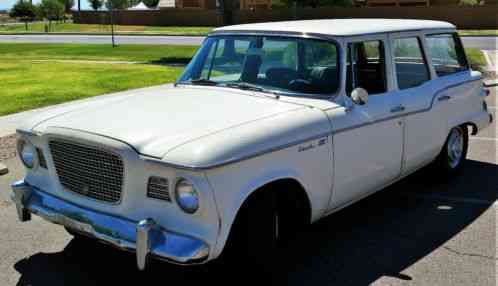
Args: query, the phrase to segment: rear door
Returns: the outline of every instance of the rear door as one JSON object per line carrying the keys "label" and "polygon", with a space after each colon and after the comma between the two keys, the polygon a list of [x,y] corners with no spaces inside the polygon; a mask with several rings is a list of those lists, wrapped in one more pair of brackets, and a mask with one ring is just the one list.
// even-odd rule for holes
{"label": "rear door", "polygon": [[435,100],[435,96],[441,89],[440,85],[434,80],[435,76],[427,53],[423,32],[412,32],[410,33],[399,33],[390,35],[390,40],[392,53],[395,85],[401,100],[402,109],[399,113],[404,115],[405,122],[404,131],[404,143],[403,174],[407,174],[428,163],[438,154],[446,136],[445,107]]}

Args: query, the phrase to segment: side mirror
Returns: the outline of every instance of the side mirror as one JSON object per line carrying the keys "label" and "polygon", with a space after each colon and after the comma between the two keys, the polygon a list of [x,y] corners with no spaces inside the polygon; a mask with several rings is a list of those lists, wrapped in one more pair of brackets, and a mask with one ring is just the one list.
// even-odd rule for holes
{"label": "side mirror", "polygon": [[356,104],[363,105],[367,103],[368,101],[368,92],[364,89],[359,87],[354,89],[351,94],[351,98]]}

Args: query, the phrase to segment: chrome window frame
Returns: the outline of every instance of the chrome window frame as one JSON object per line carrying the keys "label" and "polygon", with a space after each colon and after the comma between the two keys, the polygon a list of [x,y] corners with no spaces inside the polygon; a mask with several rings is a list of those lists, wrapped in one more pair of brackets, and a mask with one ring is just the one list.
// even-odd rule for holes
{"label": "chrome window frame", "polygon": [[339,84],[335,92],[334,93],[319,95],[294,92],[279,92],[280,97],[281,96],[297,97],[311,99],[322,99],[331,100],[342,94],[345,87],[343,62],[345,53],[343,44],[340,36],[327,35],[323,34],[315,33],[289,32],[271,31],[248,30],[222,30],[209,33],[207,37],[204,39],[203,44],[209,37],[224,36],[253,36],[284,37],[291,38],[314,39],[324,41],[335,45],[337,49],[338,80]]}

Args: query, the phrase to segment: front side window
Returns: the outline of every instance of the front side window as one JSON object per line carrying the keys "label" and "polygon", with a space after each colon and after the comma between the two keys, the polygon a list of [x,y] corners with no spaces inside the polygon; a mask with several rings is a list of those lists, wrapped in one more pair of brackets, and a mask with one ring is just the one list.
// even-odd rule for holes
{"label": "front side window", "polygon": [[349,44],[348,48],[347,83],[346,87],[348,95],[357,87],[365,88],[370,95],[383,93],[387,92],[387,87],[385,61],[385,54],[383,44],[381,41],[367,41]]}
{"label": "front side window", "polygon": [[307,95],[329,95],[335,93],[339,86],[338,48],[334,43],[326,41],[299,38],[268,36],[214,36],[208,38],[186,69],[178,83],[183,84],[205,84],[229,87],[259,88],[276,93],[287,93]]}
{"label": "front side window", "polygon": [[412,38],[407,38],[395,39],[393,42],[393,49],[397,80],[399,89],[404,89],[416,87],[431,79],[428,67],[425,60],[420,41],[415,37]]}
{"label": "front side window", "polygon": [[444,76],[467,70],[468,66],[464,51],[462,46],[456,35],[450,34],[441,34],[437,35],[430,35],[426,37],[426,39],[428,50],[428,55],[431,57],[437,76]]}

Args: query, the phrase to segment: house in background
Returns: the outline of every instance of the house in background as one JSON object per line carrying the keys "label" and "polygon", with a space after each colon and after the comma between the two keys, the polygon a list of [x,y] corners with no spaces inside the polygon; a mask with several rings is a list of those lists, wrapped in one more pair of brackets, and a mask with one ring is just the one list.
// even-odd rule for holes
{"label": "house in background", "polygon": [[[216,0],[160,0],[158,7],[159,9],[182,8],[212,9],[216,9]],[[243,10],[246,9],[270,9],[272,4],[272,0],[239,0],[238,4],[234,5]]]}
{"label": "house in background", "polygon": [[216,7],[216,0],[160,0],[158,6],[159,9],[183,8],[205,9],[215,9]]}

